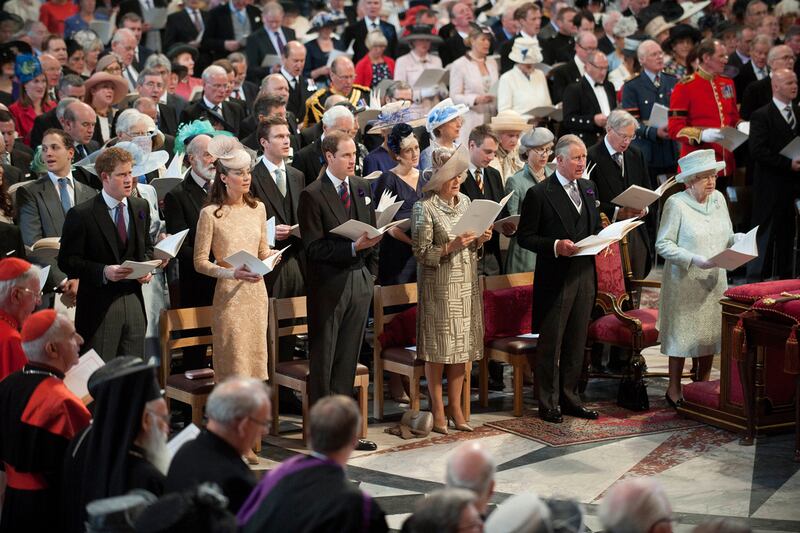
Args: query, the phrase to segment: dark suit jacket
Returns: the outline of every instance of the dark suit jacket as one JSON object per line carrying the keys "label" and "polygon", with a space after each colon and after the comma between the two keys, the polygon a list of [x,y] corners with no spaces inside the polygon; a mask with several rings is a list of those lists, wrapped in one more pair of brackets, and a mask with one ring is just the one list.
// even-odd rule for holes
{"label": "dark suit jacket", "polygon": [[[260,83],[263,78],[270,73],[270,68],[261,66],[264,58],[271,55],[280,56],[280,51],[275,49],[271,39],[267,32],[266,28],[262,25],[258,30],[251,33],[248,37],[246,43],[246,53],[248,65],[247,75],[247,79],[256,83]],[[295,31],[292,28],[282,26],[281,30],[285,43],[296,39]]]}
{"label": "dark suit jacket", "polygon": [[3,178],[4,183],[8,186],[24,181],[26,176],[21,170],[14,166],[9,164],[2,164],[3,172],[4,173]]}
{"label": "dark suit jacket", "polygon": [[11,257],[26,258],[26,252],[19,227],[13,224],[0,221],[0,256],[5,257]]}
{"label": "dark suit jacket", "polygon": [[446,40],[444,44],[439,47],[439,55],[443,65],[446,66],[465,55],[468,49],[460,35],[455,31],[452,36]]}
{"label": "dark suit jacket", "polygon": [[45,131],[50,128],[63,129],[61,124],[56,117],[56,107],[36,117],[31,132],[31,146],[38,146],[41,144],[43,137]]}
{"label": "dark suit jacket", "polygon": [[563,62],[569,62],[575,54],[574,49],[574,38],[558,33],[556,36],[543,42],[542,47],[543,62],[550,65]]}
{"label": "dark suit jacket", "polygon": [[[61,205],[59,193],[47,174],[46,174],[33,182],[16,190],[16,203],[23,239],[26,245],[31,246],[40,239],[48,237],[60,237],[65,220],[65,214]],[[98,194],[96,190],[74,179],[74,187],[75,205],[81,204]]]}
{"label": "dark suit jacket", "polygon": [[[604,129],[597,126],[593,119],[596,114],[602,112],[594,91],[587,79],[583,77],[580,82],[567,87],[564,93],[563,104],[563,127],[570,133],[578,135],[588,147],[594,144],[604,135]],[[610,110],[614,110],[616,106],[616,95],[613,85],[606,80],[603,84],[609,103]]]}
{"label": "dark suit jacket", "polygon": [[771,77],[765,77],[764,79],[755,81],[751,83],[744,89],[744,93],[741,96],[737,87],[737,97],[741,99],[741,105],[739,111],[741,120],[750,120],[752,113],[772,101]]}
{"label": "dark suit jacket", "polygon": [[171,94],[167,94],[167,105],[174,109],[176,116],[176,121],[180,116],[180,115],[185,108],[189,103],[183,98],[179,96]]}
{"label": "dark suit jacket", "polygon": [[[367,54],[367,49],[365,45],[365,41],[368,31],[366,21],[363,19],[346,27],[339,42],[339,46],[342,51],[346,51],[353,42],[353,63],[356,63]],[[380,28],[389,43],[384,54],[392,58],[396,58],[397,44],[397,34],[394,26],[387,22],[380,20]]]}
{"label": "dark suit jacket", "polygon": [[197,223],[199,218],[199,214],[206,201],[207,194],[192,178],[188,170],[183,181],[177,185],[165,195],[163,210],[167,233],[173,234],[188,229],[190,230],[177,256],[179,269],[180,307],[190,307],[207,306],[212,304],[216,278],[197,273],[194,268],[193,257]]}
{"label": "dark suit jacket", "polygon": [[[230,9],[228,3],[224,3],[212,9],[208,13],[207,22],[205,26],[205,30],[201,39],[200,50],[210,56],[211,61],[227,57],[229,53],[224,47],[224,41],[234,39],[234,32]],[[260,9],[252,5],[248,5],[245,9],[250,20],[251,34],[257,31],[261,26],[261,14]],[[245,51],[241,49],[239,51]]]}
{"label": "dark suit jacket", "polygon": [[[193,41],[197,38],[198,33],[193,21],[186,9],[182,9],[179,11],[168,15],[165,30],[165,34],[162,49],[166,52],[177,43],[189,43]],[[200,10],[201,17],[204,27],[207,25],[208,18],[208,14],[205,10]]]}
{"label": "dark suit jacket", "polygon": [[[128,208],[129,220],[127,253],[121,253],[117,231],[101,194],[97,194],[94,198],[77,205],[69,210],[64,223],[58,260],[59,268],[71,279],[79,279],[75,324],[77,332],[87,339],[92,338],[114,300],[126,294],[135,294],[144,308],[141,284],[135,280],[126,280],[115,282],[105,282],[103,271],[105,266],[122,264],[126,255],[137,261],[152,260],[153,246],[149,233],[150,223],[150,207],[146,200],[133,197],[128,198]],[[108,358],[117,354],[102,354]]]}
{"label": "dark suit jacket", "polygon": [[165,134],[173,136],[177,135],[178,123],[176,111],[168,105],[159,103],[158,106],[158,122],[157,126],[159,130]]}
{"label": "dark suit jacket", "polygon": [[[588,159],[597,165],[590,176],[597,186],[597,194],[600,204],[599,209],[612,221],[617,206],[610,201],[633,184],[648,189],[654,188],[642,153],[635,146],[630,146],[623,154],[624,177],[620,168],[612,158],[605,145],[604,138],[587,150]],[[643,225],[635,229],[641,237],[648,251],[646,270],[649,271],[652,260],[650,253],[650,242],[648,229],[653,229],[656,206],[651,207]]]}
{"label": "dark suit jacket", "polygon": [[[738,75],[734,78],[734,82],[736,93],[737,103],[741,104],[743,96],[748,86],[758,81],[754,70],[753,69],[753,62],[751,61],[741,67]],[[769,79],[768,75],[765,79]]]}
{"label": "dark suit jacket", "polygon": [[224,440],[208,430],[203,430],[198,437],[182,446],[176,454],[170,465],[165,484],[165,492],[180,492],[194,488],[201,483],[212,482],[217,484],[228,499],[228,509],[231,513],[236,514],[255,486],[257,481],[254,475],[241,459],[239,453]]}
{"label": "dark suit jacket", "polygon": [[301,147],[307,146],[311,144],[316,140],[320,138],[323,132],[322,129],[322,122],[317,122],[312,125],[307,127],[300,130],[299,135]]}
{"label": "dark suit jacket", "polygon": [[80,167],[73,167],[73,176],[75,180],[94,189],[98,191],[102,188],[102,183],[100,178],[94,174]]}
{"label": "dark suit jacket", "polygon": [[[537,256],[533,293],[533,332],[539,332],[542,319],[557,300],[567,280],[569,272],[574,271],[569,262],[580,262],[581,270],[594,277],[594,257],[555,257],[554,252],[555,241],[561,239],[569,239],[576,243],[579,239],[575,226],[570,216],[575,209],[568,195],[555,174],[529,189],[522,204],[520,222],[517,232],[518,243],[523,247],[535,252]],[[589,234],[596,234],[601,228],[599,212],[595,205],[594,184],[591,180],[579,179],[578,184],[582,197],[584,209],[588,209],[589,223]]]}
{"label": "dark suit jacket", "polygon": [[[236,136],[238,136],[241,123],[245,115],[243,108],[235,102],[224,101],[221,105],[222,115],[228,126],[228,130]],[[205,104],[201,97],[199,100],[188,105],[181,114],[179,123],[188,123],[200,119],[208,119],[210,110]],[[216,122],[215,118],[212,123]]]}
{"label": "dark suit jacket", "polygon": [[[471,171],[467,171],[467,177],[460,187],[460,191],[472,200],[482,199],[486,199],[498,202],[505,196],[502,180],[498,171],[491,167],[487,167],[482,170],[484,186],[484,192],[480,191]],[[491,239],[484,244],[485,252],[495,255],[501,268],[503,264],[500,254],[500,241],[498,232],[493,232]],[[502,211],[497,218],[502,218],[507,215]]]}
{"label": "dark suit jacket", "polygon": [[291,165],[303,174],[307,185],[313,183],[318,177],[324,163],[324,158],[321,149],[321,143],[317,141],[302,148],[299,152],[295,153]]}
{"label": "dark suit jacket", "polygon": [[568,85],[579,82],[582,77],[575,61],[570,61],[565,64],[557,66],[550,71],[547,76],[551,98],[554,105],[562,101],[564,92]]}
{"label": "dark suit jacket", "polygon": [[789,204],[796,198],[800,189],[800,172],[792,171],[790,158],[780,155],[780,151],[800,133],[800,108],[796,105],[792,105],[796,120],[794,131],[790,128],[783,115],[772,101],[752,113],[750,120],[750,133],[749,140],[751,160],[755,167],[754,177],[755,191],[752,219],[753,224],[762,224],[777,211],[785,211],[778,206]]}
{"label": "dark suit jacket", "polygon": [[[740,71],[745,63],[744,64],[738,54],[734,51],[729,57],[727,64],[728,66],[732,66],[736,68],[736,69]],[[749,65],[749,60],[748,63]]]}
{"label": "dark suit jacket", "polygon": [[314,267],[308,270],[306,280],[309,298],[309,322],[320,324],[324,314],[339,301],[346,281],[350,271],[361,269],[368,275],[377,274],[378,258],[377,246],[357,252],[353,257],[351,240],[329,232],[351,218],[374,226],[376,222],[373,204],[367,205],[364,199],[370,195],[370,183],[358,177],[349,177],[351,205],[351,213],[347,213],[331,180],[325,175],[312,183],[301,192],[298,207],[298,220],[307,258]]}
{"label": "dark suit jacket", "polygon": [[11,165],[20,170],[24,175],[28,175],[30,172],[30,166],[32,159],[32,157],[30,153],[20,150],[15,149],[10,153],[10,161]]}
{"label": "dark suit jacket", "polygon": [[311,95],[308,89],[308,79],[301,75],[296,83],[294,88],[292,88],[290,83],[290,92],[286,107],[288,111],[290,111],[296,116],[298,123],[303,123],[305,118],[306,108],[306,101]]}

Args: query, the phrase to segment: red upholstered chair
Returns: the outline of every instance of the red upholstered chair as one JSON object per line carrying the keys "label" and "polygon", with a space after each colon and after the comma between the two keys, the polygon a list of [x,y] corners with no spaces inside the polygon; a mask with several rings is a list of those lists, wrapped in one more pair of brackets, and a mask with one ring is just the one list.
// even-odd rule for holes
{"label": "red upholstered chair", "polygon": [[[647,308],[634,308],[632,304],[631,291],[647,286],[659,288],[661,283],[630,279],[630,262],[627,256],[627,239],[611,245],[597,255],[595,260],[597,279],[597,295],[595,304],[602,314],[590,323],[588,330],[584,368],[580,390],[584,390],[588,381],[592,349],[595,344],[602,344],[630,349],[632,353],[628,370],[621,383],[618,402],[621,406],[635,410],[645,410],[649,407],[643,378],[645,363],[641,351],[645,348],[658,344],[658,331],[656,327],[659,310]],[[603,216],[604,226],[608,220]],[[638,391],[635,395],[631,391]]]}
{"label": "red upholstered chair", "polygon": [[527,364],[535,358],[539,338],[526,337],[531,331],[532,294],[533,272],[481,277],[481,286],[484,304],[485,335],[484,340],[484,356],[480,362],[479,398],[482,407],[488,407],[488,360],[492,360],[513,365],[513,416],[521,416],[523,411],[523,375]]}

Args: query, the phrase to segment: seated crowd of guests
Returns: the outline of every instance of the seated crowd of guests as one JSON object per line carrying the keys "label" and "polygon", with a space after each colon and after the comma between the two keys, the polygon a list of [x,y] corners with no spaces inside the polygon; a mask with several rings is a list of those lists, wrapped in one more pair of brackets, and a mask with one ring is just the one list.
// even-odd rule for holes
{"label": "seated crowd of guests", "polygon": [[[467,365],[483,356],[484,329],[479,276],[535,271],[532,327],[542,335],[534,362],[540,418],[554,424],[569,416],[596,419],[576,392],[595,289],[593,258],[576,256],[576,242],[601,230],[601,214],[612,222],[640,217],[644,223],[628,236],[633,277],[644,280],[659,254],[666,260],[662,315],[673,317],[661,330],[663,353],[671,357],[667,402],[679,406],[684,358],[698,358],[700,377],[706,380],[721,337],[716,303],[728,279],[708,258],[742,238],[736,231],[758,225],[759,257],[746,266],[748,281],[790,277],[800,159],[780,153],[800,132],[797,81],[800,26],[790,4],[769,9],[762,0],[693,7],[658,1],[651,6],[539,2],[415,2],[405,11],[380,0],[361,0],[352,6],[336,0],[314,7],[234,0],[226,2],[139,0],[92,2],[8,0],[0,28],[0,255],[0,312],[4,316],[0,376],[14,402],[41,400],[34,392],[40,381],[66,395],[57,382],[74,362],[73,355],[94,349],[106,363],[107,373],[145,375],[136,393],[139,405],[104,404],[96,394],[92,428],[81,434],[90,417],[80,402],[65,401],[63,415],[72,421],[45,470],[18,470],[26,459],[19,443],[0,435],[0,458],[6,465],[10,498],[20,497],[27,521],[45,497],[67,501],[72,530],[81,530],[87,502],[138,487],[164,493],[163,442],[169,416],[146,364],[123,356],[160,357],[159,322],[163,309],[214,306],[211,359],[205,345],[185,350],[175,372],[212,366],[222,394],[267,398],[267,298],[307,297],[308,346],[291,337],[280,343],[278,361],[290,361],[303,349],[310,358],[309,397],[315,408],[331,397],[350,396],[376,285],[418,283],[417,357],[424,362],[434,432],[472,431],[460,406]],[[271,410],[251,401],[244,415],[223,401],[217,412],[209,401],[209,425],[251,463]],[[222,491],[248,511],[239,524],[307,518],[276,516],[286,511],[252,486]],[[643,211],[620,206],[611,200],[632,185],[654,189],[672,175],[686,189]],[[456,235],[453,229],[475,199],[499,202],[510,194],[497,219],[520,215],[519,220]],[[345,486],[341,468],[352,449],[375,450],[375,443],[346,434],[315,450],[339,466],[319,475],[330,483]],[[39,342],[28,356],[27,324],[35,308],[74,313],[74,327],[57,313],[39,319],[71,340]],[[734,228],[727,210],[726,188],[741,183],[754,189],[753,209],[742,228]],[[376,226],[386,199],[400,203],[388,231],[345,238],[333,230],[353,221]],[[85,484],[54,497],[56,484],[39,479],[59,469],[68,445],[69,479]],[[154,249],[165,238],[185,230],[189,232],[175,257],[167,260]],[[274,266],[263,276],[234,259],[241,251]],[[398,401],[408,401],[407,384],[394,376],[388,391]],[[490,361],[490,388],[503,389],[503,366]],[[749,134],[749,140],[730,151],[728,126]],[[143,426],[121,430],[113,414],[124,411]],[[351,506],[343,521],[383,517]],[[148,9],[167,9],[165,27],[153,27]],[[363,503],[359,494],[339,488],[330,497]],[[297,397],[281,389],[284,409],[301,409]],[[156,259],[152,271],[137,272],[128,264]],[[99,470],[85,461],[106,455],[109,462]],[[314,466],[286,462],[287,475]],[[141,460],[123,475],[128,454]],[[10,424],[19,424],[22,411],[12,411]],[[128,439],[112,445],[102,434]],[[37,494],[17,494],[34,483]],[[43,283],[38,268],[50,267]]]}

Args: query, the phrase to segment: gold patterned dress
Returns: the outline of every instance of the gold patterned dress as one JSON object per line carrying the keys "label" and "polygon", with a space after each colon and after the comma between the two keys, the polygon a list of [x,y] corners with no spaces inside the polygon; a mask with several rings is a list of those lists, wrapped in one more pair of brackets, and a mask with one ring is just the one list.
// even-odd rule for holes
{"label": "gold patterned dress", "polygon": [[445,246],[454,236],[452,228],[468,208],[470,201],[466,195],[459,193],[454,205],[449,205],[435,194],[430,195],[419,201],[413,206],[412,245],[417,264],[418,302],[417,325],[417,358],[433,363],[452,364],[464,363],[482,358],[484,332],[481,297],[479,289],[477,267],[477,247],[474,243],[466,248],[447,256],[442,255]]}
{"label": "gold patterned dress", "polygon": [[[209,205],[201,210],[197,227],[194,256],[195,271],[217,279],[213,302],[214,314],[212,325],[213,364],[217,381],[233,375],[266,380],[268,376],[267,365],[267,292],[264,282],[254,283],[233,279],[234,270],[222,260],[240,250],[244,250],[263,259],[269,255],[266,232],[266,213],[264,204],[259,201],[255,209],[243,204],[236,206],[223,206],[221,218],[214,215],[218,205]],[[211,253],[216,259],[216,264],[209,260]]]}

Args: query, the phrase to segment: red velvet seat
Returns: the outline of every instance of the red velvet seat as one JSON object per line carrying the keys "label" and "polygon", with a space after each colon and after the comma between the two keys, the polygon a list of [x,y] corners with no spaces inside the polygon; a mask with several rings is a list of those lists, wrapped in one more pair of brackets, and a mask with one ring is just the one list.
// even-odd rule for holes
{"label": "red velvet seat", "polygon": [[[631,328],[614,314],[607,314],[591,323],[589,329],[589,336],[597,342],[613,345],[626,346],[633,345],[633,333]],[[658,318],[658,309],[645,308],[626,311],[626,315],[640,320],[642,329],[642,340],[645,346],[655,345],[658,341],[658,331],[655,326]]]}

